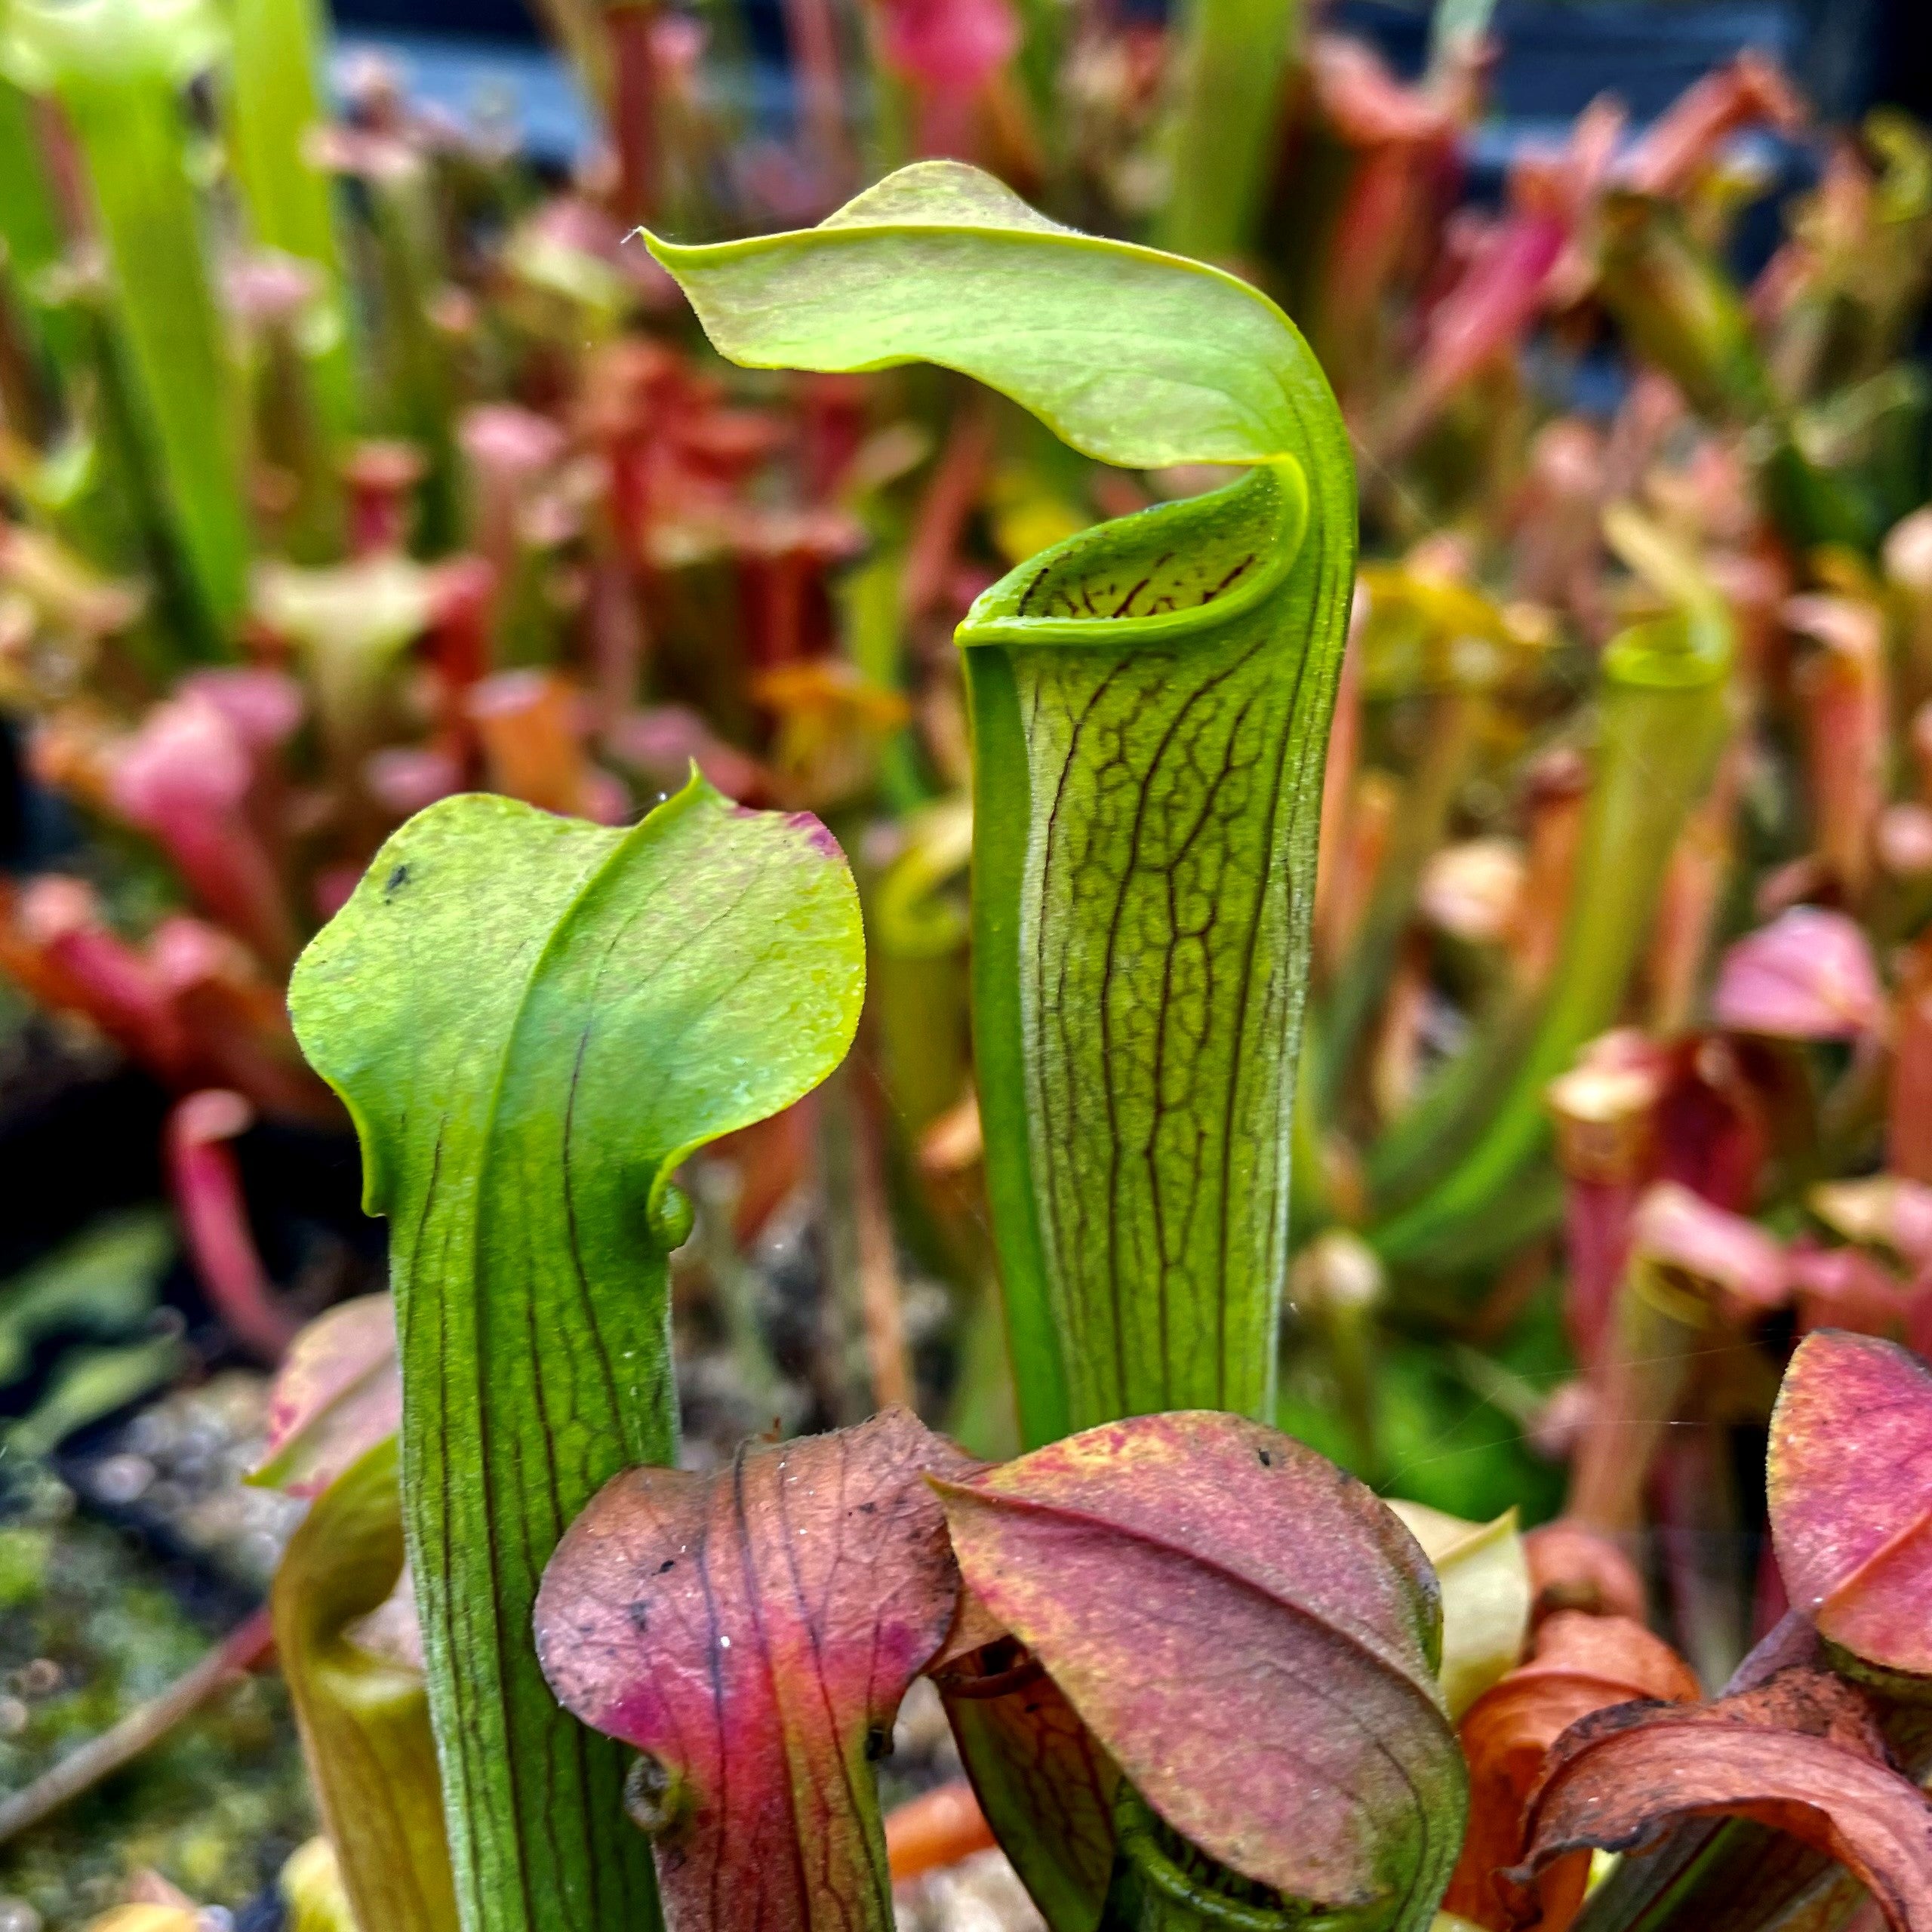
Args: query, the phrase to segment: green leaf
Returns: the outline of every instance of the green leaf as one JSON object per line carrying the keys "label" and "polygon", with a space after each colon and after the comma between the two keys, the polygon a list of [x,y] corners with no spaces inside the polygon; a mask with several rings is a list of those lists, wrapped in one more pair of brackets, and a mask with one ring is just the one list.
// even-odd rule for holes
{"label": "green leaf", "polygon": [[1146,248],[1078,235],[1038,215],[992,178],[957,163],[923,163],[892,175],[811,231],[698,248],[651,242],[724,354],[752,365],[862,371],[919,359],[961,370],[1014,398],[1085,454],[1129,466],[1211,461],[1254,470],[1228,490],[1084,532],[1027,563],[980,598],[962,628],[975,735],[974,1007],[988,1174],[1025,1435],[1035,1443],[1123,1413],[1195,1405],[1269,1414],[1287,1224],[1288,1159],[1321,774],[1354,568],[1354,475],[1344,429],[1321,370],[1290,321],[1261,294],[1220,271]]}
{"label": "green leaf", "polygon": [[175,1243],[171,1219],[163,1209],[139,1209],[106,1217],[36,1263],[0,1284],[0,1387],[10,1386],[26,1377],[38,1346],[64,1331],[79,1330],[97,1337],[123,1337],[150,1318],[158,1300],[161,1278],[173,1256]]}
{"label": "green leaf", "polygon": [[567,1526],[605,1482],[626,1467],[672,1460],[676,1414],[669,1357],[666,1257],[689,1225],[672,1172],[696,1146],[782,1109],[825,1077],[851,1043],[863,994],[863,957],[857,897],[841,855],[816,820],[743,811],[697,779],[632,829],[608,830],[500,798],[463,795],[426,810],[388,841],[355,894],[297,964],[290,1004],[303,1048],[348,1103],[364,1146],[366,1205],[388,1216],[404,1379],[404,1495],[463,1921],[469,1932],[623,1932],[655,1916],[649,1847],[622,1816],[623,1754],[558,1709],[537,1666],[530,1622],[540,1572]]}
{"label": "green leaf", "polygon": [[43,300],[48,272],[58,264],[66,249],[65,225],[55,195],[33,109],[23,92],[8,81],[0,80],[0,239],[5,245],[5,268],[10,297],[33,340],[45,346],[63,373],[79,351],[79,331],[72,315]]}
{"label": "green leaf", "polygon": [[291,1541],[275,1577],[271,1598],[279,1663],[294,1702],[316,1798],[357,1922],[392,1932],[456,1932],[457,1920],[424,1673],[408,1657],[385,1655],[359,1640],[356,1626],[389,1600],[404,1571],[404,1546],[396,1444],[392,1436],[372,1449],[324,1492]]}
{"label": "green leaf", "polygon": [[1250,464],[1315,457],[1352,491],[1346,438],[1318,365],[1287,317],[1263,294],[1221,270],[1154,250],[1080,234],[1041,216],[995,178],[961,162],[924,162],[899,170],[811,229],[705,246],[679,246],[647,235],[652,254],[679,281],[719,352],[745,366],[854,372],[924,361],[959,370],[1017,401],[1077,450],[1106,462],[1143,468],[1190,462]]}

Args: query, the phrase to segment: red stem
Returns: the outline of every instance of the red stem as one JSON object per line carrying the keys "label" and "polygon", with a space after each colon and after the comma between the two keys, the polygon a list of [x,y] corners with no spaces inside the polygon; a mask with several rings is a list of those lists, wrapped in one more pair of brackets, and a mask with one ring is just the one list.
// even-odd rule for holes
{"label": "red stem", "polygon": [[611,48],[614,80],[612,132],[618,165],[617,214],[627,226],[645,223],[652,214],[656,172],[657,120],[652,45],[654,9],[647,0],[631,0],[608,9],[605,18]]}
{"label": "red stem", "polygon": [[908,619],[924,616],[941,601],[968,520],[986,478],[993,451],[992,424],[985,410],[971,404],[956,414],[915,517],[901,580],[901,604]]}
{"label": "red stem", "polygon": [[192,1260],[212,1303],[238,1343],[266,1363],[278,1362],[300,1326],[274,1294],[249,1225],[239,1167],[230,1143],[253,1119],[253,1109],[243,1096],[229,1089],[211,1088],[189,1095],[175,1106],[166,1125],[165,1144],[171,1184]]}
{"label": "red stem", "polygon": [[810,156],[828,180],[825,184],[835,192],[850,173],[850,156],[844,125],[837,36],[832,12],[826,0],[783,0],[783,14]]}

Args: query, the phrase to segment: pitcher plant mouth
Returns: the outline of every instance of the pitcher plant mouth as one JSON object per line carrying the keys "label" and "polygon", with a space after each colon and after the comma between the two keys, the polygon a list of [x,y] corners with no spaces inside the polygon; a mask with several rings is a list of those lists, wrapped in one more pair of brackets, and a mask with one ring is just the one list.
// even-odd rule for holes
{"label": "pitcher plant mouth", "polygon": [[1006,1636],[963,1659],[943,1672],[935,1673],[935,1681],[946,1697],[983,1700],[1000,1698],[1040,1680],[1045,1674],[1043,1665],[1016,1639]]}
{"label": "pitcher plant mouth", "polygon": [[1176,1832],[1123,1780],[1115,1795],[1116,1865],[1100,1922],[1100,1932],[1376,1932],[1394,1923],[1395,1900],[1380,1897],[1359,1905],[1333,1906],[1288,1897],[1272,1886],[1248,1878],[1205,1854]]}
{"label": "pitcher plant mouth", "polygon": [[1168,1824],[1124,1779],[1115,1794],[1115,1864],[1100,1923],[1102,1932],[1153,1932],[1158,1927],[1199,1928],[1199,1932],[1340,1932],[1364,1922],[1352,1911],[1337,1914],[1286,1898],[1275,1887],[1249,1879],[1202,1853]]}
{"label": "pitcher plant mouth", "polygon": [[1253,468],[1229,485],[1197,497],[1162,504],[1076,534],[1012,571],[977,598],[955,635],[962,648],[999,645],[1102,645],[1118,649],[1189,638],[1211,608],[1217,622],[1247,613],[1276,592],[1299,556],[1309,526],[1310,509],[1306,475],[1298,461],[1286,458]]}

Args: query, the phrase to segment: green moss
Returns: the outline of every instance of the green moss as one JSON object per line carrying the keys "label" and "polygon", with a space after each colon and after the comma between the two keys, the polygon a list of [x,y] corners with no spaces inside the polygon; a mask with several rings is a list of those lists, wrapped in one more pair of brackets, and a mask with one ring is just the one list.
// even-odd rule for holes
{"label": "green moss", "polygon": [[[40,1913],[50,1932],[69,1932],[119,1900],[133,1872],[151,1867],[204,1903],[238,1908],[271,1880],[282,1858],[315,1829],[292,1724],[281,1683],[272,1676],[254,1678],[229,1690],[139,1761],[41,1828],[0,1850],[0,1896],[23,1899]],[[17,1789],[163,1689],[198,1660],[220,1633],[188,1615],[154,1558],[115,1530],[66,1513],[66,1494],[49,1480],[24,1504],[31,1519],[0,1527],[0,1789]]]}
{"label": "green moss", "polygon": [[52,1533],[45,1528],[17,1527],[0,1529],[0,1614],[30,1607],[43,1590],[54,1543]]}

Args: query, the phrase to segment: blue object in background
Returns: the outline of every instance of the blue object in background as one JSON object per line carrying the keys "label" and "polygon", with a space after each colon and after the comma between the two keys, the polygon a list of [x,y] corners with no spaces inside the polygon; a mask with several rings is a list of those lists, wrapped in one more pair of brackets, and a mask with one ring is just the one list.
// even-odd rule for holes
{"label": "blue object in background", "polygon": [[336,24],[346,40],[369,32],[384,36],[429,33],[474,40],[493,40],[537,45],[542,38],[533,14],[523,0],[332,0],[331,10]]}
{"label": "blue object in background", "polygon": [[[1618,94],[1639,122],[1655,116],[1689,84],[1746,46],[1774,55],[1826,118],[1850,119],[1880,101],[1932,116],[1932,7],[1922,0],[1498,0],[1493,21],[1503,50],[1494,97],[1497,111],[1509,120],[1571,118],[1600,91]],[[1374,40],[1403,73],[1420,71],[1430,8],[1427,0],[1341,0],[1331,17],[1337,25]]]}
{"label": "blue object in background", "polygon": [[572,69],[534,40],[389,31],[371,32],[345,24],[339,26],[336,52],[338,74],[367,54],[376,54],[396,65],[410,95],[420,102],[469,120],[482,112],[515,131],[527,151],[543,165],[564,167],[578,157],[589,140],[591,125],[588,106]]}
{"label": "blue object in background", "polygon": [[[1654,116],[1696,79],[1747,46],[1775,57],[1828,118],[1847,118],[1878,99],[1932,115],[1932,5],[1927,0],[1498,0],[1494,26],[1503,52],[1494,80],[1492,118],[1478,134],[1474,159],[1479,184],[1525,139],[1553,136],[1600,92],[1617,94],[1638,125]],[[334,10],[345,53],[372,48],[401,61],[419,97],[460,114],[508,103],[532,152],[545,162],[562,165],[580,152],[589,133],[584,103],[572,78],[546,51],[525,0],[335,0]],[[1374,42],[1398,72],[1413,76],[1422,65],[1431,0],[1338,0],[1330,23]],[[752,82],[759,106],[776,118],[783,114],[785,41],[779,0],[745,0],[739,14],[758,69]],[[1122,11],[1159,14],[1164,0],[1115,0]]]}
{"label": "blue object in background", "polygon": [[[1548,0],[1498,0],[1491,29],[1503,51],[1491,91],[1493,110],[1508,121],[1567,122],[1601,93],[1617,94],[1638,122],[1654,118],[1694,82],[1746,46],[1761,49],[1794,71],[1799,64],[1805,36],[1802,23],[1789,0],[1711,0],[1700,5],[1683,0],[1629,0],[1629,4],[1549,4]],[[1399,72],[1413,78],[1422,68],[1430,8],[1395,0],[1342,0],[1331,17],[1334,26],[1374,42]]]}

